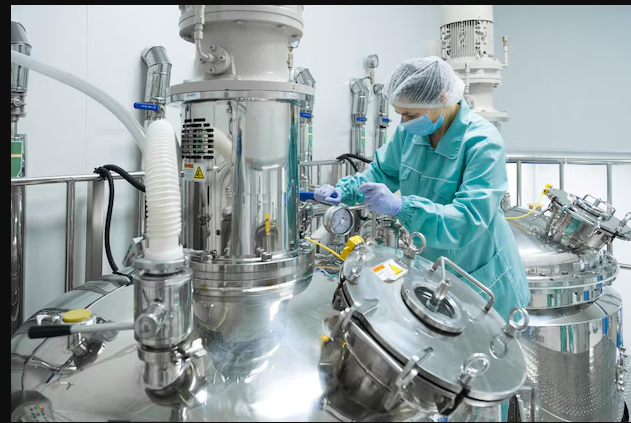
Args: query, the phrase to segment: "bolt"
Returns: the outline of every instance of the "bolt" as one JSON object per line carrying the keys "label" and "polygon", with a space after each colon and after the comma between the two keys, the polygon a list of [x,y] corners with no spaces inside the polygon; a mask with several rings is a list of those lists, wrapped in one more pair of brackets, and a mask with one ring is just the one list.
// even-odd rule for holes
{"label": "bolt", "polygon": [[209,72],[214,73],[215,71],[215,69],[214,68],[210,68],[209,71]]}
{"label": "bolt", "polygon": [[222,56],[219,56],[219,60],[221,61],[225,61],[226,57],[224,55],[220,55]]}
{"label": "bolt", "polygon": [[210,51],[214,51],[216,47],[214,45],[210,45],[209,48]]}

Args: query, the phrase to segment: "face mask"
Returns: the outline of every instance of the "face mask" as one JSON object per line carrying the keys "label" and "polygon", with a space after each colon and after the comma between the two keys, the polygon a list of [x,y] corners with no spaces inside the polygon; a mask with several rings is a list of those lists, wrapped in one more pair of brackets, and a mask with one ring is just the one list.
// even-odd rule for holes
{"label": "face mask", "polygon": [[429,117],[429,112],[417,118],[399,124],[408,132],[414,135],[425,136],[431,135],[433,133],[442,125],[444,121],[444,117],[442,111],[439,117],[434,124]]}

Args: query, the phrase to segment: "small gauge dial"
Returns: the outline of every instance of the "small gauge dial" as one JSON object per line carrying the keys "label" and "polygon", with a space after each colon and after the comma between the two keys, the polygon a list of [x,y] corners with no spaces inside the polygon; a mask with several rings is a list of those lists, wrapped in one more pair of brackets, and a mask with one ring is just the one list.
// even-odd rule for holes
{"label": "small gauge dial", "polygon": [[354,216],[352,211],[345,206],[333,206],[326,211],[324,217],[324,226],[331,234],[339,236],[348,234],[352,229],[354,221]]}

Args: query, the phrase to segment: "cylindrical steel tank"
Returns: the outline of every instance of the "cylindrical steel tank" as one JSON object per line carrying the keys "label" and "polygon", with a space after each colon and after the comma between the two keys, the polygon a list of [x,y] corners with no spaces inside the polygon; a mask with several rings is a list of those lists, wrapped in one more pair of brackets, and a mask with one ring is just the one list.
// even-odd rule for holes
{"label": "cylindrical steel tank", "polygon": [[125,278],[115,276],[88,283],[57,298],[29,319],[17,332],[11,343],[12,420],[19,421],[26,411],[46,414],[51,420],[74,421],[436,421],[441,411],[455,421],[497,421],[498,403],[511,397],[525,381],[526,364],[520,345],[514,337],[520,325],[513,320],[508,324],[491,308],[492,304],[441,266],[450,262],[435,263],[390,247],[359,244],[343,266],[343,282],[317,274],[305,291],[288,300],[267,303],[266,330],[253,331],[259,324],[246,314],[232,329],[233,340],[247,333],[247,342],[228,343],[199,318],[189,344],[201,346],[182,379],[165,391],[149,391],[143,381],[144,364],[137,353],[138,345],[131,330],[82,335],[84,349],[70,348],[66,336],[41,340],[28,338],[28,328],[33,325],[60,322],[68,309],[89,308],[91,324],[132,322],[134,314],[134,288]]}
{"label": "cylindrical steel tank", "polygon": [[214,340],[223,346],[220,354],[229,366],[236,366],[228,352],[240,345],[256,349],[274,347],[257,345],[259,333],[276,330],[276,322],[269,308],[283,310],[286,300],[307,288],[313,273],[313,245],[301,241],[299,199],[299,134],[302,105],[314,103],[314,86],[290,81],[288,63],[289,47],[299,41],[303,34],[302,5],[182,5],[179,26],[181,38],[196,44],[195,79],[169,88],[168,102],[182,104],[182,196],[183,214],[182,245],[190,251],[193,274],[195,316],[199,323],[211,332]]}
{"label": "cylindrical steel tank", "polygon": [[590,213],[594,208],[585,205],[587,196],[580,200],[560,190],[552,189],[547,192],[551,204],[544,212],[524,216],[529,211],[515,206],[505,212],[518,245],[529,282],[532,299],[527,309],[530,315],[530,326],[519,336],[528,364],[528,381],[520,395],[528,421],[621,421],[624,408],[622,297],[610,286],[619,272],[617,261],[602,248],[603,243],[616,237],[627,239],[630,228],[613,216],[611,205],[604,212]]}

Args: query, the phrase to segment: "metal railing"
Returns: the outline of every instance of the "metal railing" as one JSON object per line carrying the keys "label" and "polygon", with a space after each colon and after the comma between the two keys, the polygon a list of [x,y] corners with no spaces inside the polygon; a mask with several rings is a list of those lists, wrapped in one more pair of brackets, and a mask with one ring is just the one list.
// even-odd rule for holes
{"label": "metal railing", "polygon": [[[50,177],[28,177],[11,179],[11,186],[24,186],[65,183],[66,187],[65,246],[64,285],[66,292],[74,287],[74,276],[73,272],[74,260],[73,253],[75,241],[75,225],[76,183],[84,182],[88,184],[86,218],[86,236],[85,281],[93,280],[102,276],[104,240],[105,206],[105,181],[97,174]],[[523,165],[554,164],[559,165],[559,188],[563,190],[565,179],[564,166],[572,164],[587,165],[602,165],[607,167],[606,185],[607,189],[607,202],[613,205],[613,166],[620,165],[631,165],[631,160],[621,159],[579,159],[524,157],[508,157],[507,163],[516,164],[517,190],[517,205],[521,207],[522,199],[522,183]],[[318,186],[323,183],[322,168],[331,167],[331,173],[329,181],[335,181],[351,172],[351,167],[346,163],[336,160],[324,160],[300,163],[302,167],[310,167],[315,170],[314,186]],[[141,232],[141,221],[140,216],[144,209],[138,206],[136,223],[137,229]],[[130,172],[130,175],[142,181],[145,172]],[[123,179],[119,174],[112,173],[113,180]],[[631,264],[619,263],[622,268],[631,269]]]}
{"label": "metal railing", "polygon": [[593,159],[589,158],[579,159],[555,158],[521,157],[508,157],[506,162],[516,164],[517,192],[517,206],[521,206],[522,198],[522,164],[531,164],[535,165],[542,164],[551,164],[558,165],[559,177],[559,188],[563,190],[565,182],[565,165],[595,165],[606,166],[607,175],[606,179],[607,197],[607,202],[613,205],[613,166],[618,165],[631,165],[631,159]]}
{"label": "metal railing", "polygon": [[[76,183],[83,182],[88,183],[87,196],[86,223],[86,254],[85,281],[94,280],[102,276],[102,261],[104,245],[105,202],[104,187],[105,182],[98,174],[90,174],[86,175],[75,175],[52,177],[27,177],[11,179],[11,186],[27,186],[66,183],[65,238],[64,289],[68,291],[74,288],[74,255],[75,233]],[[130,172],[130,175],[142,181],[145,172]],[[112,177],[115,181],[123,178],[116,173],[112,173]]]}
{"label": "metal railing", "polygon": [[[606,202],[613,205],[613,167],[619,165],[631,165],[631,159],[603,159],[581,158],[546,158],[521,156],[507,157],[507,163],[516,165],[516,205],[521,207],[523,194],[522,189],[522,184],[523,164],[535,165],[546,164],[558,165],[559,188],[563,190],[565,185],[565,165],[587,165],[606,166]],[[619,263],[620,267],[626,269],[631,269],[631,263]],[[613,247],[610,243],[607,247],[609,252],[613,254]]]}

